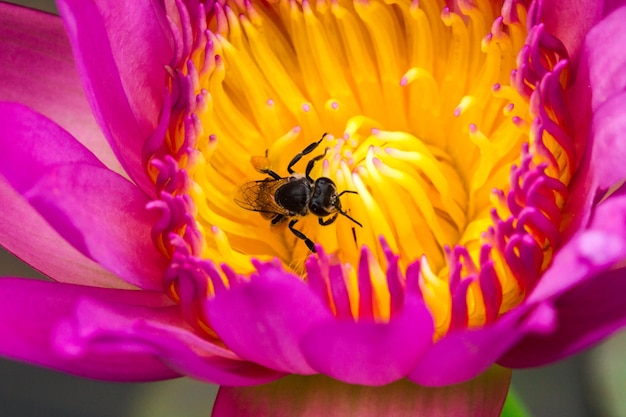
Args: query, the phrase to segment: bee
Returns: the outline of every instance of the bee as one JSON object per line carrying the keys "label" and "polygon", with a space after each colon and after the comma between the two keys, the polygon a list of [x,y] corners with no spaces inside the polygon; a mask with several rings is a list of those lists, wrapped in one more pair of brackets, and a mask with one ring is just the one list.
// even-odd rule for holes
{"label": "bee", "polygon": [[314,180],[310,174],[314,167],[316,162],[325,157],[328,147],[323,153],[311,159],[307,164],[304,174],[296,173],[293,167],[302,157],[311,153],[317,148],[328,134],[324,133],[320,140],[309,145],[292,158],[287,167],[289,176],[282,177],[272,170],[267,168],[258,171],[269,176],[262,180],[248,182],[241,186],[234,201],[240,206],[245,209],[258,212],[273,225],[289,220],[288,228],[295,236],[303,241],[311,252],[316,252],[314,242],[303,233],[294,227],[299,219],[310,214],[317,216],[320,225],[327,226],[335,222],[340,213],[362,228],[362,224],[350,216],[342,207],[340,197],[347,193],[357,194],[357,191],[345,190],[338,193],[336,185],[330,178],[320,177]]}

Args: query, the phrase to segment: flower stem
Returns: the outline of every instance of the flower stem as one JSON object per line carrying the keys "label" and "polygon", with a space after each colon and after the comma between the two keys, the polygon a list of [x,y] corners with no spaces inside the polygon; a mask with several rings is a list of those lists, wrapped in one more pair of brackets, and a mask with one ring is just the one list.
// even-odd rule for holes
{"label": "flower stem", "polygon": [[501,417],[532,417],[531,413],[523,403],[521,399],[515,390],[513,386],[511,386],[508,392],[502,412]]}

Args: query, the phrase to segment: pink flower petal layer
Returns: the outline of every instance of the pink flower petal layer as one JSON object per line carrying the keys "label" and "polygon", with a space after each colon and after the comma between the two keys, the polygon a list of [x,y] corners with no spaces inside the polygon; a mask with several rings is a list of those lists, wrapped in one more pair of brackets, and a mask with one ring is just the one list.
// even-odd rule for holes
{"label": "pink flower petal layer", "polygon": [[624,301],[624,291],[626,291],[626,270],[623,263],[626,258],[626,195],[617,194],[598,206],[594,219],[589,229],[580,233],[562,249],[536,289],[527,300],[528,304],[543,303],[552,305],[555,312],[555,319],[558,324],[553,331],[540,334],[528,334],[497,362],[505,366],[518,367],[538,366],[561,359],[593,345],[626,325],[626,305]]}
{"label": "pink flower petal layer", "polygon": [[308,331],[302,341],[301,346],[307,360],[316,371],[348,383],[380,386],[394,382],[405,377],[417,364],[428,347],[432,346],[433,324],[431,316],[423,301],[415,299],[418,297],[407,297],[402,311],[388,323],[341,321],[334,318],[321,323]]}
{"label": "pink flower petal layer", "polygon": [[579,54],[581,45],[587,32],[595,24],[602,18],[604,6],[602,1],[590,1],[584,0],[563,2],[558,0],[543,0],[543,13],[547,30],[563,42],[567,49],[570,56],[577,60]]}
{"label": "pink flower petal layer", "polygon": [[164,294],[160,292],[104,289],[20,279],[0,278],[0,297],[5,300],[0,318],[0,332],[8,336],[0,346],[0,355],[39,364],[79,375],[108,380],[135,381],[169,378],[183,374],[209,381],[235,385],[261,384],[274,380],[283,375],[243,361],[224,348],[217,346],[197,335],[181,319],[178,307]]}
{"label": "pink flower petal layer", "polygon": [[141,191],[127,180],[106,168],[85,148],[59,127],[44,117],[18,105],[0,103],[0,141],[3,151],[0,155],[0,172],[8,181],[55,229],[59,234],[82,253],[130,283],[148,289],[161,289],[161,277],[167,261],[156,250],[151,240],[150,233],[156,214],[149,213],[145,207],[149,200]]}
{"label": "pink flower petal layer", "polygon": [[311,374],[315,373],[305,359],[300,348],[301,338],[312,325],[331,318],[330,312],[299,278],[282,271],[281,268],[267,265],[259,275],[252,278],[250,282],[243,283],[228,290],[217,293],[213,299],[207,302],[206,309],[208,319],[214,329],[227,346],[244,359],[257,363],[272,369],[290,373]]}
{"label": "pink flower petal layer", "polygon": [[512,310],[493,324],[476,330],[462,331],[451,333],[435,343],[422,357],[417,367],[408,375],[408,379],[424,386],[439,387],[468,381],[486,370],[504,353],[522,339],[524,335],[531,333],[539,333],[549,331],[554,328],[553,311],[547,307],[537,309],[530,314],[525,315],[526,309]]}
{"label": "pink flower petal layer", "polygon": [[120,165],[102,134],[92,114],[84,94],[71,52],[70,46],[60,17],[0,2],[0,55],[5,63],[11,64],[0,65],[0,101],[16,101],[29,107],[55,121],[74,136],[84,145],[97,155],[98,159],[117,172],[123,172]]}
{"label": "pink flower petal layer", "polygon": [[30,204],[9,185],[4,178],[0,177],[0,199],[3,203],[2,214],[0,218],[0,241],[5,249],[44,274],[60,282],[71,283],[100,287],[121,288],[135,288],[85,256],[72,246],[49,225]]}
{"label": "pink flower petal layer", "polygon": [[34,208],[69,242],[83,253],[126,281],[145,289],[161,290],[162,286],[161,278],[166,266],[166,260],[155,248],[150,236],[151,225],[153,225],[155,213],[149,213],[146,208],[147,200],[144,194],[125,179],[107,169],[81,165],[75,165],[55,168],[48,171],[33,187],[21,192]]}
{"label": "pink flower petal layer", "polygon": [[461,416],[466,417],[499,417],[507,393],[510,379],[510,370],[494,366],[488,372],[466,383],[442,388],[425,388],[405,380],[381,387],[375,387],[345,384],[324,376],[291,376],[268,385],[242,388],[220,387],[211,417],[344,417],[348,416],[371,417],[389,416],[398,417],[410,416],[445,417]]}
{"label": "pink flower petal layer", "polygon": [[593,120],[592,135],[594,144],[592,158],[592,168],[599,187],[605,190],[626,178],[626,142],[624,138],[626,134],[626,93],[622,92],[613,96],[596,110]]}
{"label": "pink flower petal layer", "polygon": [[547,30],[564,43],[574,63],[578,63],[578,57],[581,46],[587,34],[600,20],[625,4],[625,0],[577,0],[571,1],[549,0],[544,0],[542,3],[543,16]]}
{"label": "pink flower petal layer", "polygon": [[626,308],[623,300],[626,272],[622,265],[626,257],[626,195],[616,193],[596,208],[592,222],[587,229],[580,232],[558,251],[551,265],[525,303],[498,319],[494,324],[480,329],[448,334],[429,349],[416,369],[409,375],[409,379],[423,385],[438,386],[465,381],[486,369],[495,361],[503,366],[514,367],[537,366],[561,359],[590,346],[626,325]]}
{"label": "pink flower petal layer", "polygon": [[626,18],[626,6],[623,6],[608,16],[592,29],[588,34],[582,51],[589,66],[589,78],[591,83],[592,99],[592,107],[594,111],[614,95],[626,89],[626,57],[623,52],[623,46],[626,41],[626,35],[623,25]]}
{"label": "pink flower petal layer", "polygon": [[[43,273],[61,282],[116,288],[130,288],[131,286],[82,254],[55,231],[31,205],[2,177],[0,181],[0,199],[3,209],[0,218],[0,241],[5,248],[18,257]],[[55,133],[62,132],[59,128],[48,122],[39,123],[41,119],[45,119],[18,105],[0,104],[0,142],[4,152],[0,153],[0,158],[9,158],[0,164],[0,172],[12,168],[18,172],[25,170],[36,176],[41,174],[40,168],[29,166],[40,161],[46,164],[69,163],[73,161],[89,162],[101,167],[98,161],[87,151],[79,145],[72,147],[75,142],[71,141],[67,150],[63,150],[64,145],[45,139],[46,147],[40,145],[42,138],[39,134],[46,136],[49,131]],[[11,157],[14,148],[30,153],[26,161]],[[23,114],[26,126],[35,128],[31,135],[27,130],[22,130],[24,124],[19,124],[15,118]],[[62,137],[67,137],[67,133],[60,133]],[[10,130],[10,126],[14,127],[17,131]]]}
{"label": "pink flower petal layer", "polygon": [[558,325],[553,333],[545,334],[531,334],[524,338],[497,362],[505,366],[515,368],[534,367],[557,361],[572,355],[592,346],[610,335],[626,326],[626,304],[623,296],[626,292],[626,269],[621,269],[604,274],[594,280],[589,280],[564,294],[555,301],[554,308]]}
{"label": "pink flower petal layer", "polygon": [[134,181],[147,193],[154,192],[154,186],[145,174],[142,158],[142,147],[157,126],[165,88],[165,68],[173,54],[162,27],[166,27],[164,14],[159,12],[161,2],[145,0],[128,1],[104,0],[99,1],[79,0],[64,0],[57,3],[66,27],[86,94],[100,126],[124,167]]}
{"label": "pink flower petal layer", "polygon": [[125,354],[118,349],[112,349],[86,352],[81,356],[59,354],[57,334],[60,321],[72,316],[77,302],[84,297],[97,297],[112,303],[131,306],[166,306],[170,303],[163,294],[148,292],[103,289],[22,279],[0,278],[0,299],[2,299],[2,313],[0,317],[0,333],[4,335],[0,347],[0,355],[79,375],[108,380],[151,380],[177,377],[176,373],[163,364],[153,353],[127,349]]}

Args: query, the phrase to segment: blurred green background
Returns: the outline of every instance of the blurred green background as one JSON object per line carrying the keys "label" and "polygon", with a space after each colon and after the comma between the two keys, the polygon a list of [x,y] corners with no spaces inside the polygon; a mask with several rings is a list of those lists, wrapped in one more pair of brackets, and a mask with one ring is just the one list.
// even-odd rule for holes
{"label": "blurred green background", "polygon": [[[79,378],[28,365],[0,359],[0,417],[208,417],[215,397],[217,386],[197,382],[187,378],[161,382],[140,384],[132,383],[106,383]],[[513,385],[534,417],[626,417],[626,364],[623,359],[626,348],[626,334],[622,334],[589,351],[554,365],[537,369],[517,371],[513,374]],[[38,273],[0,249],[0,276],[39,277]],[[9,1],[54,13],[56,9],[52,0]]]}

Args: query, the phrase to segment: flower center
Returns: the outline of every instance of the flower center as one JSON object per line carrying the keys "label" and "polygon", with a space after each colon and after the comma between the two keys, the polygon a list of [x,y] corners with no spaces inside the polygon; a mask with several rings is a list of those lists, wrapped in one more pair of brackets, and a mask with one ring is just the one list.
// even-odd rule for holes
{"label": "flower center", "polygon": [[[388,270],[393,266],[404,276],[417,271],[420,291],[433,313],[438,335],[458,326],[477,326],[489,321],[518,304],[547,263],[558,240],[560,213],[574,160],[557,137],[531,126],[537,115],[529,99],[537,87],[518,74],[518,84],[511,84],[511,75],[525,40],[525,10],[519,6],[503,19],[489,2],[458,2],[458,10],[451,10],[434,0],[416,2],[360,0],[320,2],[281,1],[270,4],[214,2],[195,11],[179,9],[183,30],[178,34],[180,63],[172,71],[172,101],[163,148],[153,154],[152,172],[162,201],[189,215],[159,230],[158,243],[173,260],[181,250],[200,262],[227,263],[226,274],[253,272],[252,259],[279,259],[285,268],[307,279],[311,273],[326,276],[327,293],[332,291],[327,265],[340,265],[339,274],[348,291],[351,317],[363,317],[360,285],[365,269],[372,287],[370,316],[385,322],[394,314],[394,296],[389,287]],[[339,315],[337,301],[326,296],[330,308]],[[539,60],[551,69],[555,66],[546,54]],[[554,114],[545,118],[561,124],[562,118]],[[207,292],[215,284],[207,277]]]}

